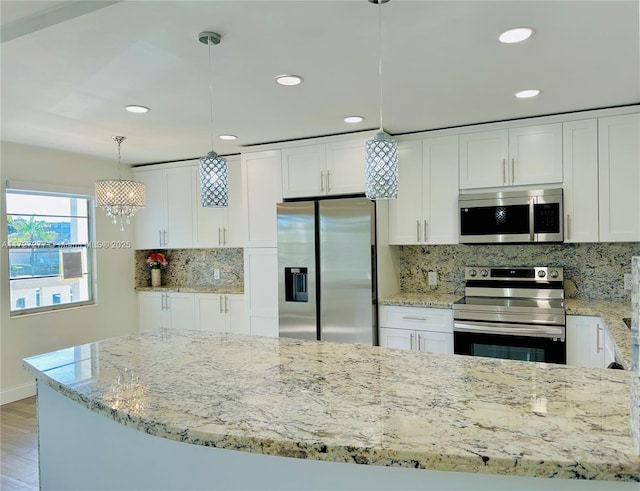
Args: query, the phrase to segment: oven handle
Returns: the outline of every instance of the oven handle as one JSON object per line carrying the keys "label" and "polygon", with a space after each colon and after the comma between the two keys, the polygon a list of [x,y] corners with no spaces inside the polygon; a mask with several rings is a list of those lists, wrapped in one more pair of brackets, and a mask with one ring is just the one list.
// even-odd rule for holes
{"label": "oven handle", "polygon": [[563,327],[536,326],[529,325],[525,326],[517,324],[500,324],[500,328],[484,323],[466,322],[464,323],[454,322],[454,332],[471,332],[476,333],[512,335],[539,337],[551,337],[564,339],[565,335]]}

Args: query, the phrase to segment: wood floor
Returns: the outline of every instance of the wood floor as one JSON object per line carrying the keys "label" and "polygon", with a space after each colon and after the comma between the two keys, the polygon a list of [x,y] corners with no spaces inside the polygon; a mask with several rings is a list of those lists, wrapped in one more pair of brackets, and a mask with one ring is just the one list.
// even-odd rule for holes
{"label": "wood floor", "polygon": [[26,491],[39,489],[38,446],[37,433],[36,400],[35,396],[0,406],[0,463],[1,473],[0,490],[5,491]]}

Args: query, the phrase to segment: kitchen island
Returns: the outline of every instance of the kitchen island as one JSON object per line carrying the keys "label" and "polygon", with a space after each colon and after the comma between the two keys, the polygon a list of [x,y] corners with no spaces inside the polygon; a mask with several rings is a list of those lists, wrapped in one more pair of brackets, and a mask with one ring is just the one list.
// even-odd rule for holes
{"label": "kitchen island", "polygon": [[420,353],[366,346],[172,329],[142,332],[25,359],[24,365],[38,380],[41,484],[43,489],[139,488],[143,489],[467,489],[638,489],[640,461],[631,441],[629,423],[630,372],[576,368],[538,363]]}

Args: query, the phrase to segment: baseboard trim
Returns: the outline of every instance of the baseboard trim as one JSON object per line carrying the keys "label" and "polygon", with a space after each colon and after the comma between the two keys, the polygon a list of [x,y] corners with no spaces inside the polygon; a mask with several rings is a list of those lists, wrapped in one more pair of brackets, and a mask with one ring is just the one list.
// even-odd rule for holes
{"label": "baseboard trim", "polygon": [[3,388],[0,392],[0,405],[2,405],[17,401],[29,397],[36,395],[36,387],[35,382],[25,384],[8,388]]}

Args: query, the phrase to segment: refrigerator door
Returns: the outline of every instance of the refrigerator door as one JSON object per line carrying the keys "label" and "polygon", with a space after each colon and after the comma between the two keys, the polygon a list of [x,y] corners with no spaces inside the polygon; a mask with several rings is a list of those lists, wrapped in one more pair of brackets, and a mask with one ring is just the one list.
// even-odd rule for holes
{"label": "refrigerator door", "polygon": [[377,344],[377,325],[375,311],[375,268],[373,268],[375,253],[374,203],[364,198],[323,200],[319,202],[319,233],[320,275],[320,339],[326,341],[366,344],[373,345]]}
{"label": "refrigerator door", "polygon": [[316,285],[315,262],[315,209],[314,202],[293,202],[277,204],[278,254],[278,274],[279,324],[280,336],[316,340],[317,333]]}

